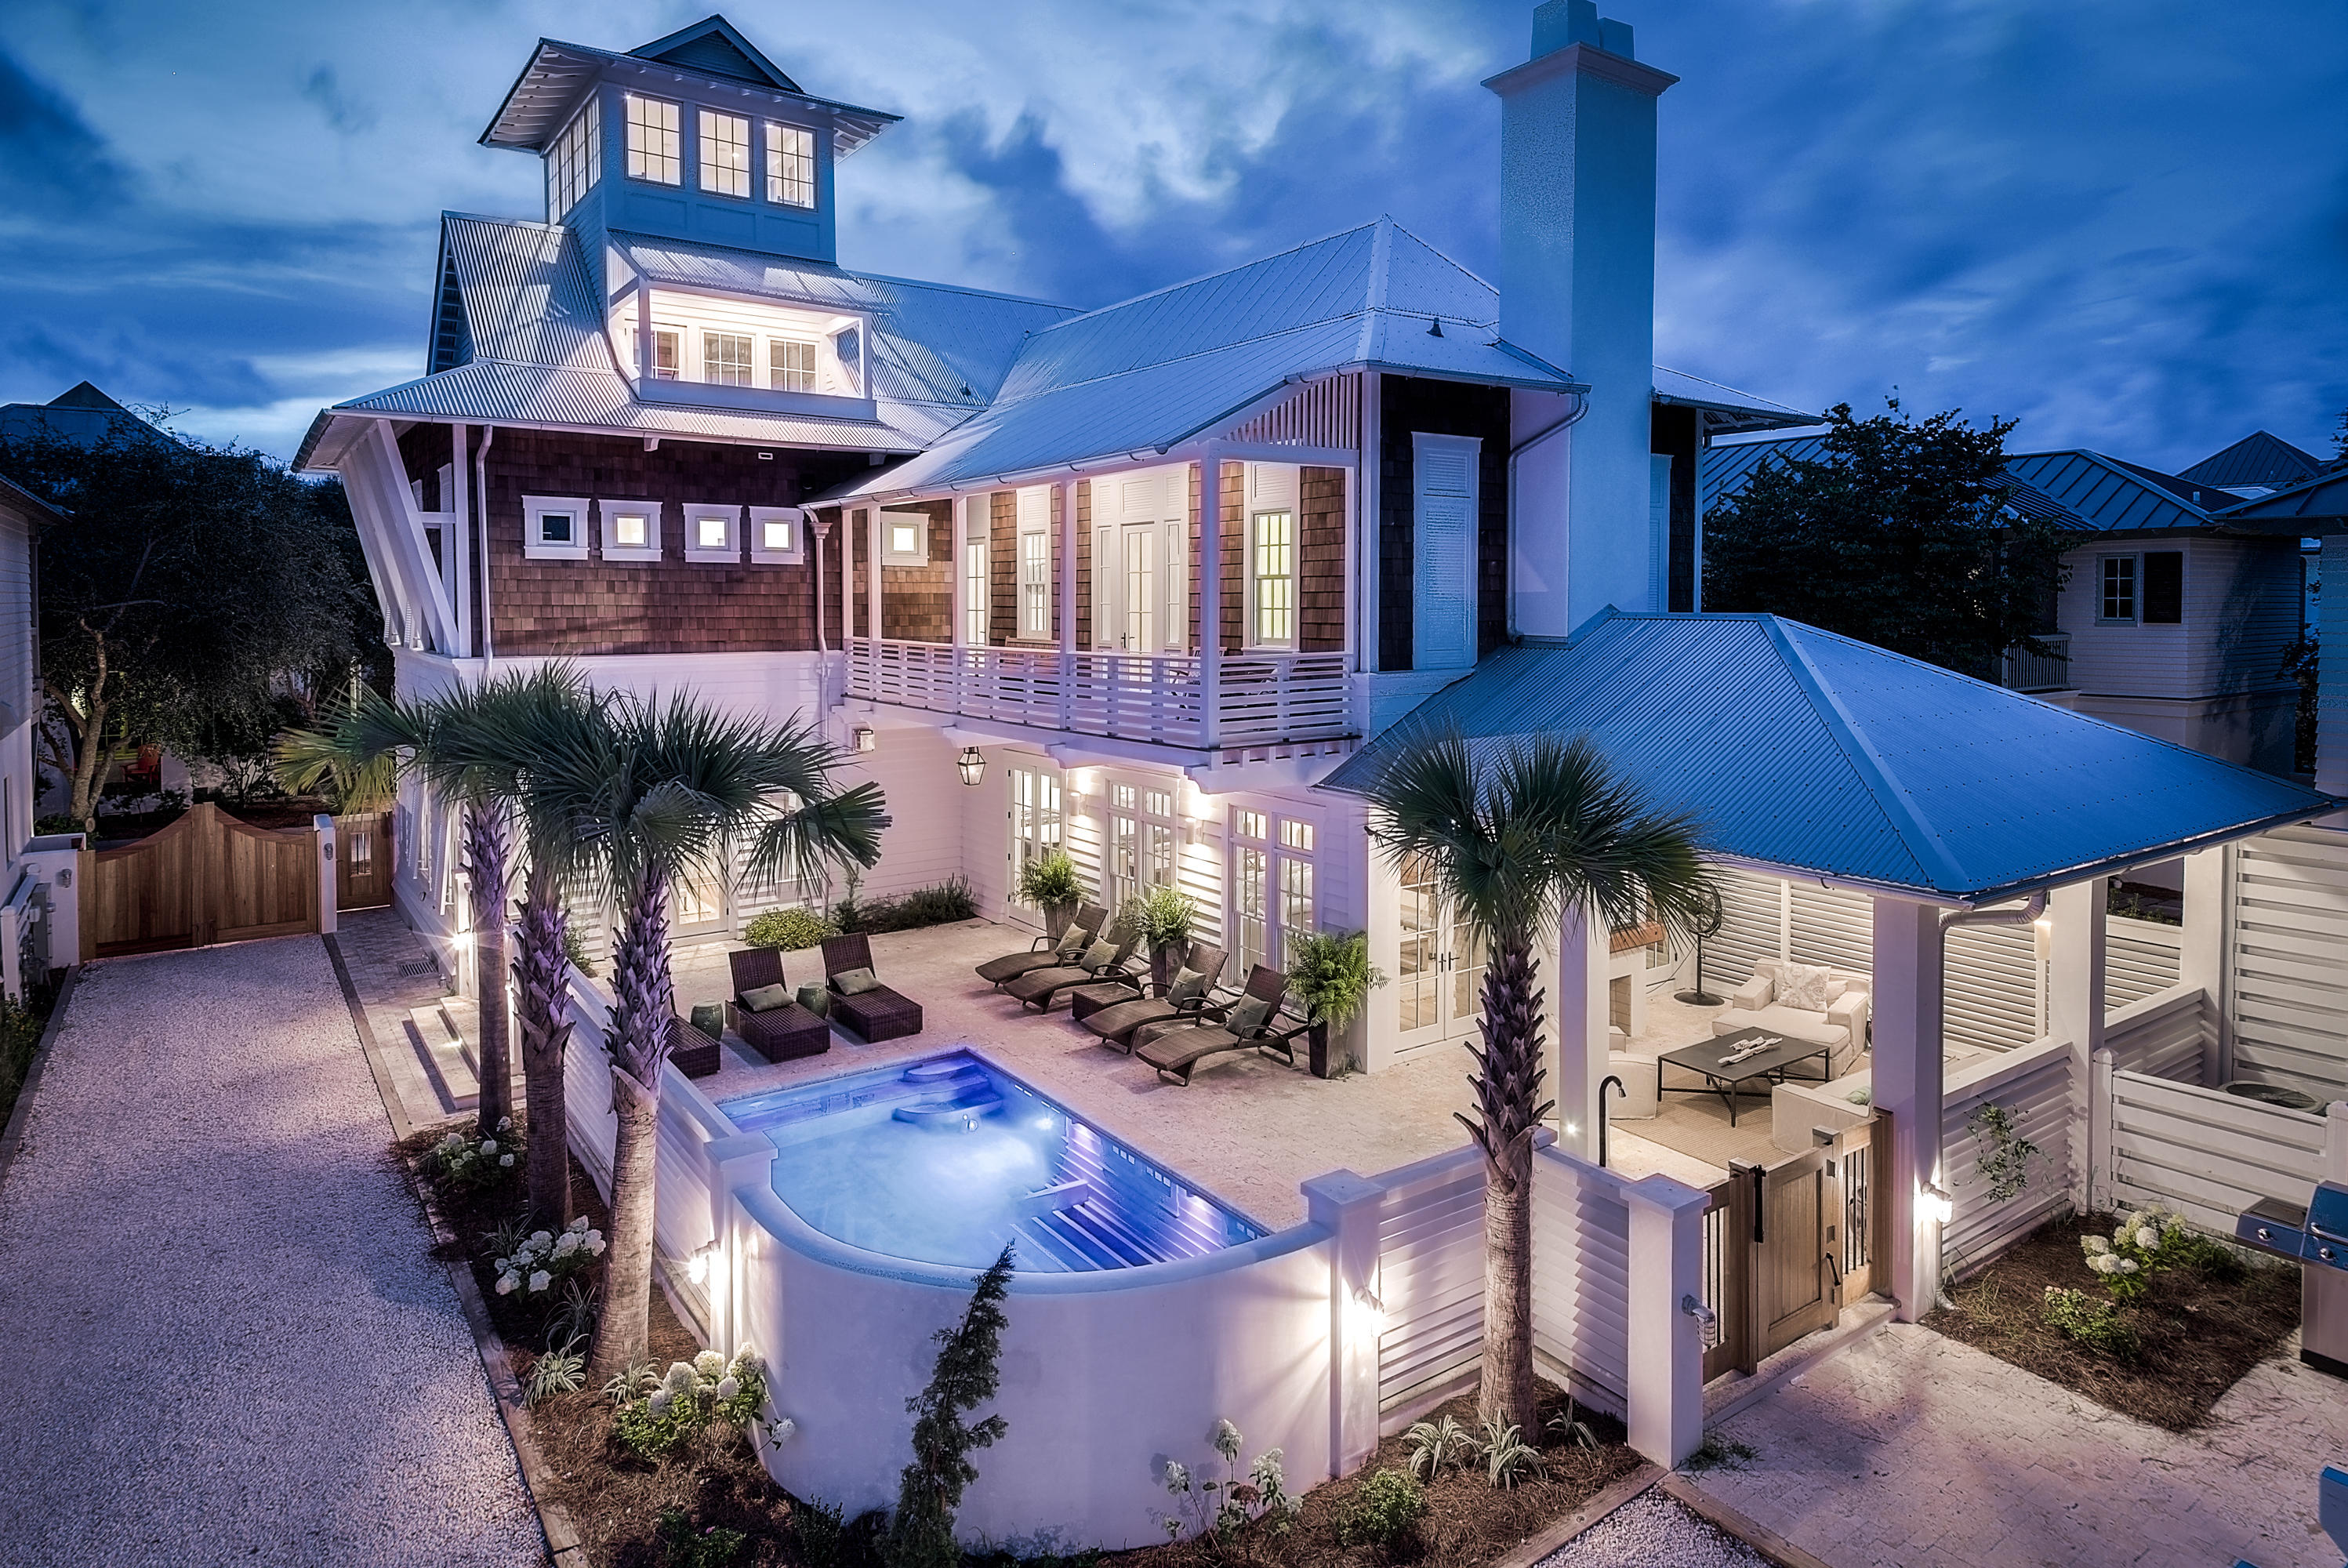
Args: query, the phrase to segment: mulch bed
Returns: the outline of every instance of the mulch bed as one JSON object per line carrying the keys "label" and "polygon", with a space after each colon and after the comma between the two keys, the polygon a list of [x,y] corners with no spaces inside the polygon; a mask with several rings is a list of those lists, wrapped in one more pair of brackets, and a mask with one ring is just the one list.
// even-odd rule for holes
{"label": "mulch bed", "polygon": [[2081,1235],[2110,1233],[2116,1221],[2108,1214],[2054,1220],[1949,1292],[1955,1306],[1938,1310],[1924,1319],[1927,1326],[2087,1397],[2106,1408],[2178,1433],[2203,1425],[2216,1402],[2256,1364],[2273,1356],[2299,1323],[2300,1283],[2297,1269],[2252,1266],[2239,1279],[2219,1280],[2183,1268],[2157,1274],[2147,1298],[2122,1310],[2137,1331],[2141,1348],[2135,1359],[2123,1360],[2069,1338],[2046,1322],[2041,1307],[2047,1286],[2083,1289],[2099,1299],[2106,1293],[2083,1262]]}

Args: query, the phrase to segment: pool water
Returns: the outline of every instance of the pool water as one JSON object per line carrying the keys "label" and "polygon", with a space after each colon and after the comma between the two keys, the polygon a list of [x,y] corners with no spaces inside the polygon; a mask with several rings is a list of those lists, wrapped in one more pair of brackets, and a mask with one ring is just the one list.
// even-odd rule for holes
{"label": "pool water", "polygon": [[1010,1243],[1019,1272],[1067,1272],[1134,1266],[1209,1253],[1260,1236],[1261,1229],[1015,1079],[964,1051],[722,1101],[719,1107],[742,1132],[765,1134],[777,1147],[772,1182],[778,1195],[813,1229],[877,1253],[950,1265],[984,1267]]}

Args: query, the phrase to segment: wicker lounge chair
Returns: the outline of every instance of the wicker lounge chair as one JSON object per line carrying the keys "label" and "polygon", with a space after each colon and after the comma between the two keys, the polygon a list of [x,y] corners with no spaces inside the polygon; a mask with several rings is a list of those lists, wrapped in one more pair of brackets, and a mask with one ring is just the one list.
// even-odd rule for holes
{"label": "wicker lounge chair", "polygon": [[1110,979],[1113,975],[1131,973],[1126,967],[1139,940],[1138,929],[1132,923],[1121,919],[1100,939],[1115,944],[1113,954],[1107,963],[1091,968],[1080,963],[1036,970],[1006,984],[1002,989],[1028,1007],[1046,1013],[1068,992],[1076,987]]}
{"label": "wicker lounge chair", "polygon": [[1145,1026],[1136,1033],[1148,1037],[1138,1042],[1134,1054],[1155,1069],[1160,1078],[1188,1085],[1196,1068],[1206,1059],[1226,1053],[1251,1049],[1276,1053],[1294,1065],[1293,1043],[1312,1027],[1307,1021],[1283,1015],[1280,1009],[1286,989],[1285,975],[1258,965],[1252,971],[1241,995],[1265,1004],[1270,1010],[1262,1023],[1240,1031],[1224,1026],[1235,1002],[1212,1007],[1206,1021],[1175,1026]]}
{"label": "wicker lounge chair", "polygon": [[1179,1019],[1198,1020],[1213,1002],[1212,995],[1227,959],[1224,949],[1200,942],[1189,948],[1182,967],[1205,975],[1209,991],[1179,1005],[1164,997],[1143,997],[1134,986],[1107,985],[1080,987],[1072,993],[1071,1011],[1108,1047],[1130,1052],[1136,1030],[1146,1025]]}
{"label": "wicker lounge chair", "polygon": [[[1035,938],[1029,949],[1008,954],[975,966],[977,975],[997,988],[1033,971],[1057,965],[1063,962],[1055,949],[1066,933],[1050,933]],[[1071,924],[1085,933],[1086,945],[1107,922],[1107,912],[1099,905],[1085,904],[1080,907]]]}
{"label": "wicker lounge chair", "polygon": [[754,1011],[742,1000],[746,992],[769,985],[788,986],[780,953],[770,949],[752,948],[729,952],[728,958],[736,994],[726,1006],[726,1020],[747,1047],[771,1063],[826,1053],[831,1040],[828,1021],[795,1001],[761,1012]]}
{"label": "wicker lounge chair", "polygon": [[851,970],[874,968],[867,936],[860,934],[827,938],[822,944],[828,985],[832,993],[833,1016],[869,1043],[918,1035],[923,1027],[922,1005],[884,985],[853,995],[839,991],[838,976]]}

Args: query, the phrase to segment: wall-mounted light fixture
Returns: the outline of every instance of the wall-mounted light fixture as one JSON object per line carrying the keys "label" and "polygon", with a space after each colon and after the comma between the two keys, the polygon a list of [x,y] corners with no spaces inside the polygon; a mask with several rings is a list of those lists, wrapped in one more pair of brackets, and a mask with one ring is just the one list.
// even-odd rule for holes
{"label": "wall-mounted light fixture", "polygon": [[1954,1208],[1952,1196],[1934,1184],[1927,1182],[1921,1186],[1918,1197],[1918,1212],[1921,1218],[1946,1226],[1953,1218]]}
{"label": "wall-mounted light fixture", "polygon": [[877,751],[877,733],[871,727],[857,726],[851,731],[852,748],[855,752],[861,754],[871,753]]}
{"label": "wall-mounted light fixture", "polygon": [[976,787],[982,782],[985,767],[985,759],[982,752],[973,746],[966,746],[956,758],[956,765],[964,786]]}

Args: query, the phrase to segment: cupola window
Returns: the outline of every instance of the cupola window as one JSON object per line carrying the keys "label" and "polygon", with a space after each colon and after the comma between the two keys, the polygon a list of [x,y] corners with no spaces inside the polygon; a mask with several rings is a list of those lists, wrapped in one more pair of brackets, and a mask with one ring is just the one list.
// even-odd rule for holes
{"label": "cupola window", "polygon": [[815,144],[813,133],[806,129],[769,121],[766,124],[767,159],[767,200],[777,204],[812,209],[816,204]]}
{"label": "cupola window", "polygon": [[547,151],[546,163],[549,222],[560,222],[600,180],[600,105],[592,97]]}
{"label": "cupola window", "polygon": [[750,195],[749,123],[747,119],[705,108],[698,113],[699,161],[701,188],[712,193],[746,199]]}
{"label": "cupola window", "polygon": [[675,186],[682,183],[679,108],[675,103],[632,95],[625,96],[628,172],[630,178]]}

